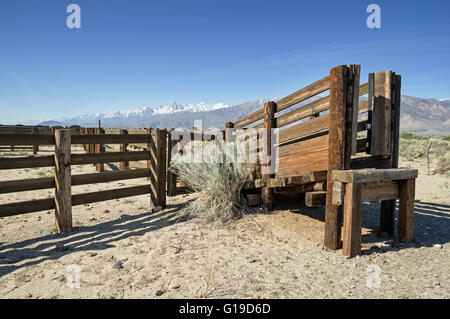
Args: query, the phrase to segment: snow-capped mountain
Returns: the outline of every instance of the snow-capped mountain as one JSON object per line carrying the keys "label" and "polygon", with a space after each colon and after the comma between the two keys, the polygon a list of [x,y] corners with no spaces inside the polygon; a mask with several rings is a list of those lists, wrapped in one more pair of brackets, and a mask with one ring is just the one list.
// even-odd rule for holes
{"label": "snow-capped mountain", "polygon": [[61,118],[47,121],[42,124],[50,122],[57,122],[63,125],[71,125],[92,126],[100,120],[103,124],[108,124],[104,127],[114,126],[116,122],[131,121],[141,121],[150,120],[156,117],[167,115],[171,115],[179,113],[196,113],[213,111],[231,107],[231,104],[219,103],[211,105],[205,103],[193,104],[187,104],[183,105],[175,102],[173,103],[167,104],[152,108],[150,107],[145,107],[141,109],[133,110],[122,110],[111,113],[103,114],[98,113],[96,114],[87,114],[78,116],[71,118]]}
{"label": "snow-capped mountain", "polygon": [[[145,107],[138,110],[122,111],[106,114],[94,114],[49,121],[40,124],[49,126],[60,125],[66,126],[77,125],[85,127],[97,127],[99,119],[103,128],[141,128],[148,127],[171,128],[190,128],[194,126],[194,121],[201,120],[204,129],[209,128],[224,128],[226,122],[235,121],[263,107],[265,102],[269,100],[276,101],[277,99],[270,98],[252,101],[232,106],[228,104],[221,103],[210,105],[204,103],[183,105],[176,103],[166,104],[155,108]],[[400,126],[402,131],[411,131],[427,133],[450,134],[450,99],[439,100],[430,98],[426,99],[408,96],[402,96],[401,103],[401,117]]]}
{"label": "snow-capped mountain", "polygon": [[82,115],[71,118],[67,118],[53,119],[39,124],[46,125],[50,124],[53,126],[57,123],[62,126],[79,125],[85,127],[96,127],[100,119],[102,127],[109,128],[113,127],[117,128],[158,127],[192,127],[194,120],[202,119],[206,125],[211,125],[217,127],[222,126],[221,122],[226,118],[233,115],[228,112],[244,115],[247,111],[251,112],[263,106],[266,100],[258,100],[234,106],[223,103],[218,103],[211,105],[205,103],[191,104],[185,104],[173,103],[161,105],[157,107],[145,107],[141,109],[133,110],[123,110],[105,114],[90,114]]}

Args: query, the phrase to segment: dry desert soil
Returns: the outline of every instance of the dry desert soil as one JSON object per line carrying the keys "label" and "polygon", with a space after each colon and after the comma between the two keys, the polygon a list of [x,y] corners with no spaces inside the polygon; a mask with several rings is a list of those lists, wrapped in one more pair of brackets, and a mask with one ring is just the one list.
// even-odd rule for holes
{"label": "dry desert soil", "polygon": [[[0,218],[0,298],[436,298],[448,298],[450,294],[450,194],[447,187],[441,187],[449,178],[441,175],[427,176],[421,166],[416,185],[415,220],[415,242],[403,245],[392,239],[378,234],[379,204],[365,204],[363,210],[363,255],[349,260],[339,251],[331,251],[323,248],[324,210],[304,207],[301,197],[279,198],[275,212],[268,214],[255,214],[222,227],[207,224],[201,220],[184,216],[183,207],[197,195],[193,194],[168,198],[168,208],[154,212],[149,210],[149,196],[145,195],[73,207],[74,231],[63,235],[56,234],[54,211],[47,211],[4,218]],[[52,168],[1,171],[0,181],[51,176]],[[126,181],[73,187],[73,194],[111,188],[146,184],[146,178]],[[0,195],[0,204],[53,196],[53,189]],[[95,172],[93,165],[72,166],[72,174]],[[39,154],[48,154],[53,150],[42,148]],[[106,165],[106,170],[115,169],[115,165]],[[415,166],[415,163],[400,163],[404,166]],[[13,156],[5,152],[0,156]]]}

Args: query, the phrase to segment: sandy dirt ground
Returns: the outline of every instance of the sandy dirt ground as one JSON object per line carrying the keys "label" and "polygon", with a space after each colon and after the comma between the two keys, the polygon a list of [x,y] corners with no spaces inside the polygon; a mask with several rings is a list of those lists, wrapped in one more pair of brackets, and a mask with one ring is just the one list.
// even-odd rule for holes
{"label": "sandy dirt ground", "polygon": [[[450,193],[442,184],[449,179],[442,176],[426,176],[421,168],[416,188],[415,223],[415,243],[404,244],[378,234],[379,203],[363,205],[363,256],[351,259],[344,257],[341,251],[331,251],[323,248],[324,210],[304,207],[302,197],[279,198],[275,211],[270,214],[256,214],[221,228],[183,216],[183,208],[196,194],[168,198],[168,208],[155,212],[149,211],[149,196],[140,196],[73,207],[74,231],[60,236],[55,233],[54,211],[47,211],[4,218],[0,218],[0,298],[435,298],[448,298],[450,293]],[[53,168],[0,171],[0,181],[52,176]],[[73,187],[73,194],[98,190],[146,184],[146,178],[126,181]],[[53,196],[53,190],[37,191],[0,195],[0,204]],[[72,166],[72,174],[95,172],[93,165]],[[42,149],[39,154],[51,154],[51,149]],[[106,165],[106,170],[115,169],[114,165]],[[7,151],[0,156],[11,156]]]}

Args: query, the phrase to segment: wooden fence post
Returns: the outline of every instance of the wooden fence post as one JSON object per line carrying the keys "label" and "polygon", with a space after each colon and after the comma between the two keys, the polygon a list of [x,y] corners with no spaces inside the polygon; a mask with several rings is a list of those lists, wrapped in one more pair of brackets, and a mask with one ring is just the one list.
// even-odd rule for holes
{"label": "wooden fence post", "polygon": [[225,124],[225,128],[224,141],[233,141],[232,129],[234,128],[234,123],[232,122],[228,122]]}
{"label": "wooden fence post", "polygon": [[330,70],[330,83],[329,122],[329,136],[327,186],[325,225],[324,246],[330,249],[339,249],[341,246],[341,233],[342,207],[332,204],[332,192],[333,188],[332,171],[345,169],[345,164],[346,128],[347,66],[341,65]]}
{"label": "wooden fence post", "polygon": [[158,156],[158,175],[159,175],[158,179],[159,185],[158,184],[159,194],[159,198],[158,205],[164,208],[166,207],[166,191],[167,169],[167,131],[168,130],[164,129],[159,131],[159,135]]}
{"label": "wooden fence post", "polygon": [[170,166],[172,153],[172,149],[176,142],[172,141],[172,133],[173,129],[172,129],[168,132],[167,137],[167,196],[175,196],[176,194],[176,188],[177,178],[176,174],[169,170]]}
{"label": "wooden fence post", "polygon": [[[39,148],[38,144],[33,144],[32,149],[33,154],[36,155],[39,149]],[[38,133],[38,129],[35,127],[34,126],[31,130],[32,133]]]}
{"label": "wooden fence post", "polygon": [[156,147],[157,143],[157,129],[153,129],[148,129],[146,133],[150,135],[148,144],[147,145],[147,149],[150,153],[150,158],[147,162],[147,167],[150,171],[150,176],[147,178],[150,182],[150,186],[151,190],[150,195],[150,208],[155,208],[158,204],[158,194],[159,196],[158,187],[158,182],[157,159],[157,151]]}
{"label": "wooden fence post", "polygon": [[[391,79],[382,83],[375,83],[375,87],[383,86],[382,90],[390,92],[384,98],[386,103],[390,103],[391,107],[391,139],[390,152],[391,168],[398,168],[399,135],[400,113],[401,83],[401,76],[394,74],[396,73],[389,72]],[[387,200],[385,201],[381,201],[380,218],[380,232],[385,232],[389,234],[389,236],[393,236],[395,231],[395,212],[396,200]]]}
{"label": "wooden fence post", "polygon": [[150,140],[146,148],[150,151],[150,158],[147,162],[147,166],[151,173],[149,177],[151,190],[150,195],[150,207],[153,208],[159,206],[166,208],[166,164],[167,140],[166,142],[167,134],[167,130],[153,129],[148,129],[146,134],[150,134]]}
{"label": "wooden fence post", "polygon": [[[102,144],[95,144],[95,153],[104,153],[104,145]],[[104,172],[104,163],[97,163],[96,166],[96,171],[99,172]],[[104,134],[104,130],[100,128],[96,128],[95,130],[96,134],[101,135],[99,134]]]}
{"label": "wooden fence post", "polygon": [[[271,169],[271,165],[276,164],[272,162],[272,147],[271,143],[272,131],[276,126],[275,121],[275,114],[277,106],[276,102],[266,102],[264,106],[264,128],[266,132],[265,143],[263,147],[263,153],[268,157],[264,159],[264,165],[267,169]],[[262,207],[268,211],[271,211],[273,206],[273,189],[268,187],[264,187],[261,189]],[[266,174],[262,174],[262,178],[267,179],[273,177],[273,174]]]}
{"label": "wooden fence post", "polygon": [[415,179],[411,179],[409,180],[404,180],[400,181],[400,192],[399,209],[398,232],[398,236],[400,241],[405,242],[409,242],[413,241],[414,237],[414,209],[415,187]]}
{"label": "wooden fence post", "polygon": [[[125,171],[129,169],[129,162],[127,161],[120,163],[120,169],[121,171]],[[127,152],[127,148],[128,144],[121,144],[120,147],[120,152]],[[124,134],[124,135],[128,134],[128,130],[122,129],[120,130],[120,134]]]}
{"label": "wooden fence post", "polygon": [[70,129],[60,129],[55,131],[55,208],[56,206],[55,212],[57,229],[61,233],[73,230],[72,229],[72,213],[71,190],[71,133]]}

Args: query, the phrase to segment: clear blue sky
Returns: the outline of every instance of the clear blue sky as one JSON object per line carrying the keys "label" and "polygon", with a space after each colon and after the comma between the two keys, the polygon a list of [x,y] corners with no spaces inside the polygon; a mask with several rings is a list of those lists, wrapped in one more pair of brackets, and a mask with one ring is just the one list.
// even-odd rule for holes
{"label": "clear blue sky", "polygon": [[[450,1],[374,0],[287,1],[205,0],[166,1],[110,0],[0,0],[0,123],[53,118],[89,113],[101,113],[159,105],[176,101],[180,103],[221,102],[236,104],[251,100],[269,97],[282,97],[326,75],[331,67],[342,64],[362,64],[362,80],[367,80],[367,73],[389,69],[403,75],[403,94],[422,97],[450,98]],[[81,8],[82,29],[68,29],[66,25],[66,6],[76,2]],[[366,7],[374,2],[381,6],[382,29],[368,29]]]}

